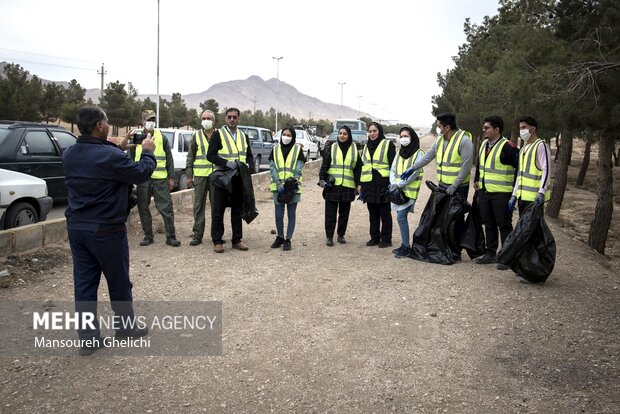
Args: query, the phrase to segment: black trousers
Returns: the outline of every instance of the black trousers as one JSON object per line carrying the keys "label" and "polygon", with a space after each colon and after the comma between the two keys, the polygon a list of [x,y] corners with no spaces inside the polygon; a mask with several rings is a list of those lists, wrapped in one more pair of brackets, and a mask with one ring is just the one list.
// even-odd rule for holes
{"label": "black trousers", "polygon": [[496,254],[498,247],[498,233],[501,238],[502,246],[507,237],[513,229],[512,222],[512,213],[508,208],[508,203],[511,197],[512,193],[491,193],[480,190],[478,192],[478,205],[482,222],[485,228],[486,250],[487,253]]}
{"label": "black trousers", "polygon": [[369,214],[370,229],[369,230],[371,240],[378,242],[391,243],[392,233],[392,224],[391,207],[390,203],[367,203],[367,206]]}
{"label": "black trousers", "polygon": [[344,236],[346,232],[351,206],[351,202],[336,202],[325,200],[325,225],[326,237],[333,238],[337,224],[337,236]]}
{"label": "black trousers", "polygon": [[231,221],[232,235],[231,242],[235,244],[241,241],[243,236],[242,227],[243,199],[243,189],[241,177],[237,174],[233,179],[233,191],[231,195],[225,190],[211,184],[211,189],[213,196],[213,205],[211,227],[211,237],[214,244],[218,244],[222,243],[222,239],[224,232],[224,216],[227,205],[231,206]]}

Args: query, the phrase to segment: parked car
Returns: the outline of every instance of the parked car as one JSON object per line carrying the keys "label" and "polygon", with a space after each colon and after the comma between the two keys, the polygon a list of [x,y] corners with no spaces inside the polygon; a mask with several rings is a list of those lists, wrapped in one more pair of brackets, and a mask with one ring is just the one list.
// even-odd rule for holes
{"label": "parked car", "polygon": [[[353,140],[359,152],[361,153],[368,139],[367,132],[360,130],[352,130],[352,136]],[[327,140],[326,140],[323,152],[323,155],[325,155],[325,151],[328,151],[331,145],[337,140],[338,132],[334,131],[329,135]]]}
{"label": "parked car", "polygon": [[64,179],[64,173],[62,163],[62,154],[64,150],[76,142],[77,137],[61,126],[48,124],[14,121],[0,121],[0,168],[19,172],[41,178],[46,182],[50,197],[57,201],[67,199],[67,194]]}
{"label": "parked car", "polygon": [[[170,146],[174,162],[175,179],[176,187],[172,190],[182,190],[187,189],[187,177],[185,171],[186,167],[187,155],[192,136],[195,131],[180,129],[164,128],[160,128],[161,133],[167,140]],[[137,129],[136,134],[139,138],[143,133],[143,129]]]}
{"label": "parked car", "polygon": [[254,160],[254,164],[253,169],[256,173],[260,172],[261,165],[268,164],[268,158],[273,147],[274,142],[272,134],[270,130],[265,128],[250,126],[238,126],[237,128],[242,130],[247,135],[249,139]]}
{"label": "parked car", "polygon": [[[296,143],[301,144],[305,155],[308,161],[312,160],[316,160],[320,155],[318,146],[314,139],[310,135],[307,131],[295,129]],[[282,131],[280,129],[275,136],[275,140],[279,143]]]}
{"label": "parked car", "polygon": [[394,133],[389,133],[385,134],[385,139],[391,141],[394,145],[398,141],[399,135]]}
{"label": "parked car", "polygon": [[0,169],[0,230],[8,229],[34,223],[45,220],[53,204],[52,198],[48,196],[47,186],[45,181],[39,178],[17,172],[4,169]]}

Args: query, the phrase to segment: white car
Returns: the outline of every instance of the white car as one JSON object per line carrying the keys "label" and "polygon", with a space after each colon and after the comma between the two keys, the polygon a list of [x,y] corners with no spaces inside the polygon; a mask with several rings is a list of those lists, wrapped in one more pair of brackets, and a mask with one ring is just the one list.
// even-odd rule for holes
{"label": "white car", "polygon": [[[307,161],[316,160],[320,154],[318,147],[313,138],[306,131],[302,130],[295,129],[296,143],[302,145],[303,153],[305,154]],[[274,141],[280,142],[281,130],[279,130],[274,137]]]}
{"label": "white car", "polygon": [[46,183],[43,179],[24,174],[18,172],[0,169],[0,230],[8,229],[34,223],[45,220],[52,207],[52,198],[48,196],[48,191]]}

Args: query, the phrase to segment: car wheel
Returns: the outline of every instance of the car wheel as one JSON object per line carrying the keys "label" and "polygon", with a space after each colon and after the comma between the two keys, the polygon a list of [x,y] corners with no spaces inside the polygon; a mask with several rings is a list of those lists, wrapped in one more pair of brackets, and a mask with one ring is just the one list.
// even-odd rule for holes
{"label": "car wheel", "polygon": [[177,183],[177,190],[184,190],[188,188],[188,180],[186,175],[184,171],[182,171],[179,175],[179,177]]}
{"label": "car wheel", "polygon": [[255,173],[259,173],[260,172],[261,160],[261,156],[259,155],[257,155],[254,160],[254,169]]}
{"label": "car wheel", "polygon": [[31,204],[24,202],[20,202],[10,206],[6,214],[5,225],[6,229],[32,224],[38,222],[38,214],[35,208]]}

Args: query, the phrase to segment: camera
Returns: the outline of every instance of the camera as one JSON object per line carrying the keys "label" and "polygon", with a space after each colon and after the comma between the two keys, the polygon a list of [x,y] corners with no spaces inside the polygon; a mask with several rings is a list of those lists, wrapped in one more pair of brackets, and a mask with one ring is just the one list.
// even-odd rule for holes
{"label": "camera", "polygon": [[135,133],[132,140],[132,143],[136,145],[141,145],[142,143],[142,142],[146,136],[144,133]]}

